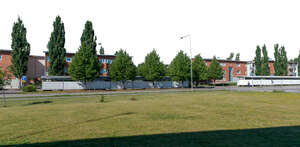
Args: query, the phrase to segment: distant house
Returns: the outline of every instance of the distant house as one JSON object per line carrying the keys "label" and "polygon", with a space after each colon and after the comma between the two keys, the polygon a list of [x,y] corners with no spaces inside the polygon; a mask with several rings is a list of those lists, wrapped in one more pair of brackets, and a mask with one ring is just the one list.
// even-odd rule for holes
{"label": "distant house", "polygon": [[[101,68],[99,72],[100,74],[100,76],[108,76],[108,75],[109,66],[115,58],[117,56],[113,55],[96,55],[98,56],[98,60],[100,64],[101,62]],[[72,61],[72,59],[75,54],[76,53],[66,53],[66,64],[64,68],[64,70],[66,74],[67,76],[68,74],[68,69],[69,65]],[[48,75],[48,70],[50,65],[49,60],[50,60],[49,56],[48,51],[44,51],[45,55],[45,66],[46,64],[44,71],[45,71],[45,75]]]}
{"label": "distant house", "polygon": [[[216,81],[219,82],[235,82],[239,79],[236,77],[242,76],[246,76],[247,74],[247,61],[237,61],[221,59],[217,59],[222,67],[223,69],[223,79],[221,80]],[[211,63],[212,59],[208,59],[206,57],[204,60],[207,66],[209,67]]]}
{"label": "distant house", "polygon": [[[28,81],[31,80],[40,80],[39,78],[44,75],[45,61],[44,56],[38,56],[30,55],[29,58],[27,71],[26,76]],[[10,75],[11,83],[7,88],[18,88],[19,82],[19,80],[10,72],[9,67],[12,65],[11,60],[11,54],[12,50],[4,49],[0,49],[0,67],[2,70],[3,71],[7,73],[7,75]]]}

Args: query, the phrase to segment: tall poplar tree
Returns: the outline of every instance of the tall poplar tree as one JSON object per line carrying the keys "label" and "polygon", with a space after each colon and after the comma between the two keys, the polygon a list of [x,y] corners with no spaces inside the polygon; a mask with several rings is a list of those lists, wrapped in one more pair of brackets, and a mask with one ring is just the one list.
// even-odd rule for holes
{"label": "tall poplar tree", "polygon": [[133,62],[132,59],[127,52],[121,49],[117,52],[116,53],[116,57],[110,66],[110,72],[109,74],[113,81],[121,81],[123,90],[124,89],[126,89],[125,85],[127,80],[135,80],[136,75],[137,71],[136,67]]}
{"label": "tall poplar tree", "polygon": [[262,75],[267,76],[271,75],[270,74],[269,61],[268,53],[265,45],[263,45],[262,50],[263,55],[262,64]]}
{"label": "tall poplar tree", "polygon": [[255,75],[257,76],[262,75],[262,63],[261,50],[260,46],[257,45],[256,50],[256,55],[254,60],[255,62]]}
{"label": "tall poplar tree", "polygon": [[81,44],[78,50],[73,58],[69,68],[69,73],[73,80],[83,81],[86,87],[86,82],[95,80],[98,76],[99,78],[100,65],[98,61],[96,49],[97,44],[96,43],[96,38],[91,21],[87,21],[81,37]]}
{"label": "tall poplar tree", "polygon": [[229,57],[226,59],[232,61],[234,57],[234,53],[232,52],[231,52]]}
{"label": "tall poplar tree", "polygon": [[274,68],[275,74],[276,76],[280,76],[281,74],[281,69],[280,62],[281,58],[280,57],[279,46],[280,45],[276,44],[274,46],[274,57],[275,59],[274,64]]}
{"label": "tall poplar tree", "polygon": [[161,60],[160,62],[160,58],[155,49],[153,49],[145,58],[145,59],[144,63],[140,69],[142,74],[146,80],[152,81],[153,84],[153,86],[155,81],[159,81],[163,79],[166,74],[166,70],[165,66]]}
{"label": "tall poplar tree", "polygon": [[287,76],[288,74],[288,61],[286,53],[285,48],[283,45],[280,49],[280,54],[281,62],[280,63],[282,76]]}
{"label": "tall poplar tree", "polygon": [[104,55],[105,54],[103,46],[101,45],[100,49],[99,53],[100,51],[100,55]]}
{"label": "tall poplar tree", "polygon": [[47,46],[48,47],[49,59],[50,66],[49,67],[49,75],[61,76],[64,75],[65,58],[66,53],[66,49],[64,48],[65,42],[65,33],[64,24],[61,20],[61,17],[59,16],[58,15],[53,23],[53,31],[51,34],[51,36]]}
{"label": "tall poplar tree", "polygon": [[196,83],[196,85],[197,87],[200,81],[204,81],[208,79],[208,69],[205,63],[205,62],[200,55],[199,53],[198,55],[196,55],[192,64],[194,65],[192,65],[193,73],[193,81],[197,82]]}
{"label": "tall poplar tree", "polygon": [[235,61],[240,61],[240,53],[237,53],[236,56]]}
{"label": "tall poplar tree", "polygon": [[168,71],[169,76],[175,81],[181,81],[182,83],[182,88],[183,86],[183,82],[187,80],[190,80],[190,60],[188,56],[181,50],[172,61],[169,66]]}
{"label": "tall poplar tree", "polygon": [[11,57],[12,55],[11,61],[12,63],[11,70],[14,76],[20,80],[19,87],[20,89],[21,87],[21,77],[26,74],[27,70],[27,66],[30,53],[30,44],[27,42],[26,33],[27,32],[25,27],[21,19],[19,18],[18,17],[18,21],[13,24],[12,32],[11,35],[12,39],[12,43],[11,46],[12,50]]}

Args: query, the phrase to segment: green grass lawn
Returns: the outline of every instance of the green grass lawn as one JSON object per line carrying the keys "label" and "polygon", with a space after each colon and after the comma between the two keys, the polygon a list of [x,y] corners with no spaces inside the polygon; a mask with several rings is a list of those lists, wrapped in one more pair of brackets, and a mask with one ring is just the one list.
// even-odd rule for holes
{"label": "green grass lawn", "polygon": [[128,146],[212,146],[300,146],[300,94],[286,93],[233,92],[227,91],[211,91],[209,92],[197,92],[191,93],[187,92],[170,94],[153,94],[128,96],[105,96],[105,103],[99,103],[99,97],[94,96],[81,98],[59,99],[27,101],[7,101],[8,107],[4,108],[0,107],[0,146],[14,145],[25,146]]}

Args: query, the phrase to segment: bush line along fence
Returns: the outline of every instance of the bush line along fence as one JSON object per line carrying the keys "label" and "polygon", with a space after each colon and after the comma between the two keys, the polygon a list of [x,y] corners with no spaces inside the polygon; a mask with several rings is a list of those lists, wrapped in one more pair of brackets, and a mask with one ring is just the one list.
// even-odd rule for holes
{"label": "bush line along fence", "polygon": [[[52,81],[46,82],[48,81],[43,81],[42,84],[42,90],[72,90],[91,89],[122,89],[122,84],[121,82],[107,81],[99,81],[87,82],[86,87],[85,86],[82,82],[74,81]],[[128,89],[136,89],[155,88],[176,88],[185,87],[185,88],[189,87],[189,82],[187,81],[183,82],[183,86],[182,87],[182,82],[170,81],[161,81],[153,83],[149,81],[126,81],[125,88]]]}
{"label": "bush line along fence", "polygon": [[[87,82],[86,85],[82,82],[78,81],[72,81],[70,77],[68,76],[43,76],[42,79],[42,85],[41,89],[44,90],[71,90],[92,89],[122,89],[123,87],[121,82],[119,81],[112,81],[111,79],[107,78],[103,78],[95,79],[97,80],[91,82]],[[125,82],[125,88],[128,89],[135,89],[156,88],[178,88],[182,87],[186,88],[190,86],[188,81],[180,82],[175,81],[171,81],[170,78],[166,77],[164,81],[158,81],[153,83],[152,81],[145,81],[143,78],[137,77],[137,79],[133,81],[129,80]]]}

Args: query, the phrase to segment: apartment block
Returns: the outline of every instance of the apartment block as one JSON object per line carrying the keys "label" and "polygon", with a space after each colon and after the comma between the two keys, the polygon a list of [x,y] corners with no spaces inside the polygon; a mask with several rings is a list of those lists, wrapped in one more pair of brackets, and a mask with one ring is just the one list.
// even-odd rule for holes
{"label": "apartment block", "polygon": [[[246,76],[247,74],[247,61],[234,61],[221,59],[217,59],[222,67],[223,69],[223,79],[221,80],[216,81],[219,82],[235,82],[237,81],[239,76]],[[207,66],[210,66],[212,59],[204,59],[204,62],[205,60]]]}
{"label": "apartment block", "polygon": [[[108,76],[108,72],[109,66],[115,58],[117,56],[113,55],[97,55],[99,63],[101,64],[101,68],[99,72],[100,74],[100,76]],[[66,53],[66,64],[64,68],[65,74],[66,75],[68,75],[68,70],[69,66],[72,61],[73,57],[74,57],[75,53]],[[45,75],[48,75],[48,71],[50,64],[49,60],[50,60],[48,51],[44,51],[45,55]]]}

